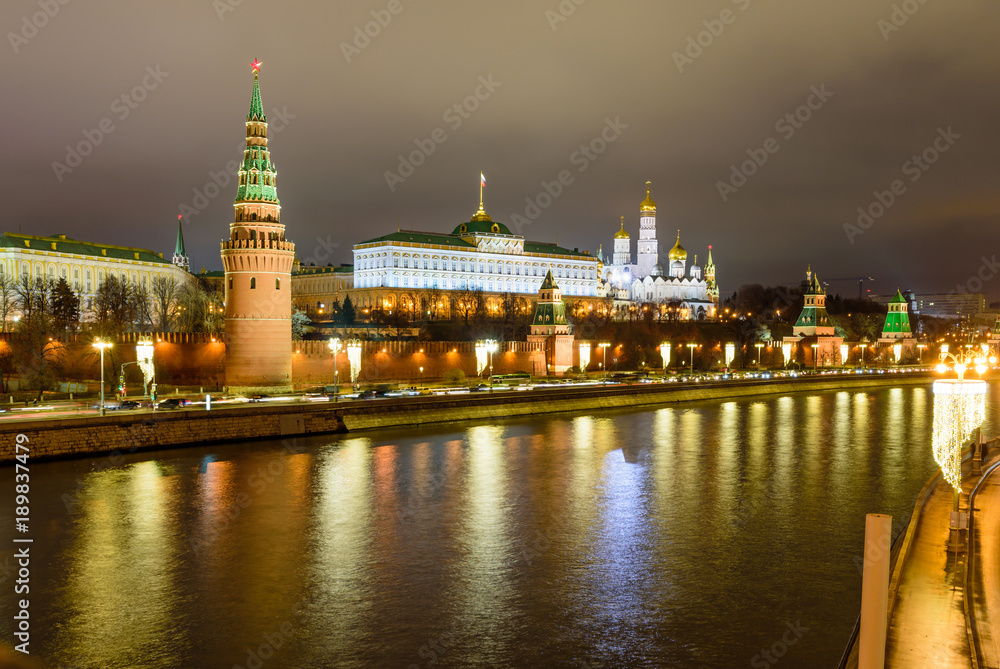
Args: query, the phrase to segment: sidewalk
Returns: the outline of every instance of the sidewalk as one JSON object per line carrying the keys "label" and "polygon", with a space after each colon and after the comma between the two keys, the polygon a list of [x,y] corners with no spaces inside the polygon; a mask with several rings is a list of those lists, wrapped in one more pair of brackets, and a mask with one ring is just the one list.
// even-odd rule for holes
{"label": "sidewalk", "polygon": [[[947,483],[941,482],[928,499],[921,512],[912,546],[901,575],[898,591],[898,599],[887,634],[886,667],[902,669],[972,669],[972,663],[965,618],[963,585],[966,565],[966,553],[947,553],[950,515],[953,507],[953,491]],[[963,481],[963,509],[967,502],[968,495],[980,477],[967,475]]]}

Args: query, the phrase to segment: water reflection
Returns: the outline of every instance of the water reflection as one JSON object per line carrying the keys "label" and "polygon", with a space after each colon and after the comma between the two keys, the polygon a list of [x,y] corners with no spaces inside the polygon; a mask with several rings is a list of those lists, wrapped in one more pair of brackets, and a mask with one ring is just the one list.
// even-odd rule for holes
{"label": "water reflection", "polygon": [[[854,564],[867,512],[908,513],[916,492],[936,467],[930,456],[931,403],[925,387],[862,393],[836,392],[519,421],[316,439],[294,445],[258,443],[133,456],[128,464],[97,472],[86,461],[40,464],[39,509],[50,518],[53,571],[33,593],[32,614],[45,633],[38,650],[51,664],[108,669],[140,667],[246,667],[251,653],[267,653],[265,669],[388,666],[742,666],[790,620],[801,620],[812,632],[782,660],[789,666],[826,666],[836,658],[857,612],[860,578]],[[79,503],[68,516],[58,500],[81,480]],[[0,615],[9,613],[10,602],[0,599]]]}

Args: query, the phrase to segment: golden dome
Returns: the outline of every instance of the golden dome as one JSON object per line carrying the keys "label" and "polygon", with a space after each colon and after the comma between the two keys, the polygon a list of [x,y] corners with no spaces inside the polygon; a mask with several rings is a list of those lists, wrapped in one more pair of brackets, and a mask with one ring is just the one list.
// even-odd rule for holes
{"label": "golden dome", "polygon": [[656,203],[651,199],[650,194],[650,188],[651,182],[647,180],[646,184],[647,188],[647,194],[645,200],[641,203],[640,208],[641,212],[651,212],[655,213],[656,209]]}
{"label": "golden dome", "polygon": [[673,248],[669,252],[668,257],[670,261],[674,261],[678,260],[686,263],[687,253],[680,243],[680,231],[678,230],[677,240]]}
{"label": "golden dome", "polygon": [[614,236],[615,239],[629,239],[630,237],[628,233],[624,229],[624,217],[621,217],[621,228]]}

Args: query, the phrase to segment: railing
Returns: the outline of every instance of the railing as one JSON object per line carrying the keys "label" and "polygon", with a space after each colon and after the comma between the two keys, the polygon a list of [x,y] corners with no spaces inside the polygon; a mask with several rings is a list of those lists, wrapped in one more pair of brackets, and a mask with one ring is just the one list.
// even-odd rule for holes
{"label": "railing", "polygon": [[990,474],[1000,466],[1000,460],[988,468],[982,475],[979,481],[969,495],[968,528],[968,555],[965,573],[963,598],[964,602],[966,620],[974,669],[985,666],[978,624],[975,614],[975,606],[970,604],[973,577],[975,569],[976,557],[974,522],[975,500],[980,488],[984,483]]}
{"label": "railing", "polygon": [[241,239],[239,240],[230,240],[221,242],[221,249],[226,250],[249,249],[284,250],[294,250],[294,243],[286,241],[259,239]]}

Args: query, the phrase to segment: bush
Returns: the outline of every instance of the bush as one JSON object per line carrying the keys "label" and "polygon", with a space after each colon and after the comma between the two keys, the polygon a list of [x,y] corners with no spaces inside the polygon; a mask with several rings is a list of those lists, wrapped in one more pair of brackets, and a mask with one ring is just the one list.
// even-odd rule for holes
{"label": "bush", "polygon": [[458,385],[464,383],[466,377],[462,369],[451,369],[446,371],[443,376],[443,382],[447,385]]}

